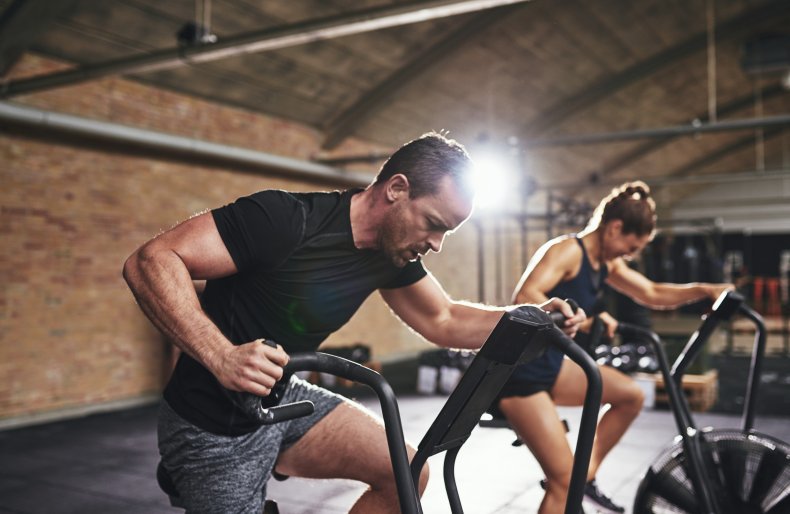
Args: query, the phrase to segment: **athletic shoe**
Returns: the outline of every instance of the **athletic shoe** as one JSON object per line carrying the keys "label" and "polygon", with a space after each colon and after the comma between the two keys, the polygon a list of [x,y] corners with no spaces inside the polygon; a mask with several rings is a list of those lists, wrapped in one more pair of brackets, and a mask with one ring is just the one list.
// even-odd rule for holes
{"label": "athletic shoe", "polygon": [[600,491],[594,478],[585,485],[584,500],[596,508],[601,514],[620,514],[625,512],[624,507],[618,506],[607,496]]}

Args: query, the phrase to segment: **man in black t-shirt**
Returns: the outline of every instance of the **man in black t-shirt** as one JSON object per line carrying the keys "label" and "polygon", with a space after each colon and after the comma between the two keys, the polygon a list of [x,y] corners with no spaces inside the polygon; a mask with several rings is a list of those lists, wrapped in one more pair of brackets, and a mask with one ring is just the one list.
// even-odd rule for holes
{"label": "man in black t-shirt", "polygon": [[[377,290],[399,318],[431,342],[446,347],[478,349],[506,309],[451,300],[419,259],[429,251],[439,252],[445,235],[459,227],[472,213],[471,160],[461,145],[433,132],[404,145],[387,160],[373,183],[364,190],[322,193],[294,193],[265,190],[188,220],[141,246],[124,265],[124,276],[143,311],[183,352],[165,391],[158,432],[163,464],[173,478],[182,503],[191,512],[260,512],[271,470],[294,476],[354,479],[370,484],[351,512],[398,512],[398,502],[382,423],[361,406],[293,377],[276,385],[291,352],[315,350],[326,337],[344,325],[371,293]],[[259,428],[233,405],[225,390],[250,392],[266,398],[275,387],[282,389],[284,403],[308,398],[316,403],[316,412],[307,418]],[[573,334],[584,313],[574,314],[566,303],[552,298],[543,308],[562,311],[568,318],[566,332]],[[207,280],[205,289],[198,299],[191,280]],[[279,343],[276,348],[259,343],[265,339]],[[426,486],[427,472],[422,472],[420,491]]]}

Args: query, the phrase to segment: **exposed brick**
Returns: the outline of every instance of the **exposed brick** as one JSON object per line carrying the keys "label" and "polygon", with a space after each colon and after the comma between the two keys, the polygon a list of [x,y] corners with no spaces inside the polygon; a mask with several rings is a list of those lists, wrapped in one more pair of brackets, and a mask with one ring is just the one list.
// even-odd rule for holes
{"label": "exposed brick", "polygon": [[[259,176],[220,169],[106,152],[18,137],[0,128],[0,228],[3,250],[0,254],[0,418],[139,396],[161,390],[168,344],[141,313],[120,274],[124,259],[143,242],[191,215],[263,188],[301,190],[326,189],[306,181]],[[115,78],[111,78],[13,99],[29,106],[305,159],[320,152],[321,134],[312,128]],[[327,342],[334,345],[363,341],[371,345],[377,358],[423,350],[427,344],[395,319],[377,294],[371,297],[350,324]],[[476,299],[475,230],[464,228],[451,238],[468,240],[457,253],[430,257],[430,265],[454,297]],[[62,69],[65,65],[27,54],[10,73],[10,79]],[[379,152],[383,149],[352,139],[334,151],[335,155]],[[454,276],[445,270],[463,270]]]}

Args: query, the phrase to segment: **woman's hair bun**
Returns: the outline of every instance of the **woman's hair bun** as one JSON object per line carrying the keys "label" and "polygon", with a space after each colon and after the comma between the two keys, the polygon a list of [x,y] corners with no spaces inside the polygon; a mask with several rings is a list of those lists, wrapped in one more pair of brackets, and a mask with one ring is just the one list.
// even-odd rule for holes
{"label": "woman's hair bun", "polygon": [[627,184],[622,190],[620,194],[621,197],[634,199],[635,200],[644,200],[650,197],[650,190],[648,186],[644,183],[640,181],[636,181]]}

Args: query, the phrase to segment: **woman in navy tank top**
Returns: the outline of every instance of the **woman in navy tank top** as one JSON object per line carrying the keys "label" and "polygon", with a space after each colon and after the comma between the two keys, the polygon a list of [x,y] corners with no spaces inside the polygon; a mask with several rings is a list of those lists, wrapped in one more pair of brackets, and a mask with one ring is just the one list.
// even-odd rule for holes
{"label": "woman in navy tank top", "polygon": [[[599,291],[605,283],[647,307],[658,309],[668,309],[706,298],[714,300],[731,284],[670,284],[653,282],[628,266],[626,260],[641,250],[652,239],[655,229],[655,205],[647,185],[640,181],[623,184],[601,201],[586,228],[580,233],[558,237],[544,244],[534,255],[516,288],[514,303],[542,303],[552,296],[575,299],[585,311],[590,314]],[[547,477],[542,483],[546,491],[539,510],[539,514],[550,514],[563,512],[572,465],[572,453],[554,405],[575,406],[583,404],[586,380],[581,368],[554,349],[549,349],[541,358],[518,368],[501,392],[498,407],[537,459]],[[625,511],[599,491],[594,477],[603,460],[640,412],[643,401],[643,392],[630,377],[610,367],[600,366],[603,383],[603,404],[609,404],[598,425],[584,500],[600,511],[617,513]],[[606,313],[600,313],[608,335],[613,336],[618,322]],[[589,319],[580,329],[588,331],[593,319]]]}

